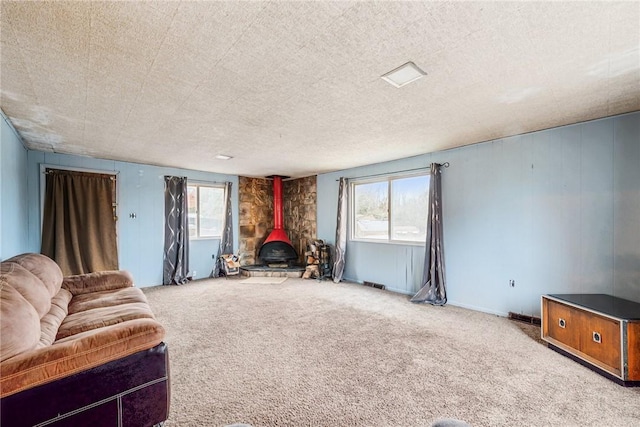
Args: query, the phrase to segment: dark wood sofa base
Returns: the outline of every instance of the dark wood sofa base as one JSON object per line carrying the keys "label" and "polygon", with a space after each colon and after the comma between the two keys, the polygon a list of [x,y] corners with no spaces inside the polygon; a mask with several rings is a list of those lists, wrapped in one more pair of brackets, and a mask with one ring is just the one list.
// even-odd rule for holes
{"label": "dark wood sofa base", "polygon": [[168,348],[164,342],[154,347],[73,375],[20,392],[0,399],[0,424],[4,427],[39,426],[76,426],[83,425],[117,427],[134,427],[152,426],[163,422],[168,418],[170,398]]}

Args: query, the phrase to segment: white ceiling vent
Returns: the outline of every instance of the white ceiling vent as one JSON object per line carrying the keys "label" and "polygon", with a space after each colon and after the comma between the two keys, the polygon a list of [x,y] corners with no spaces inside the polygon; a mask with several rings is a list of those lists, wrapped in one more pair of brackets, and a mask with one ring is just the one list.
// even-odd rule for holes
{"label": "white ceiling vent", "polygon": [[394,86],[399,88],[420,78],[427,74],[423,71],[412,62],[408,62],[380,77]]}

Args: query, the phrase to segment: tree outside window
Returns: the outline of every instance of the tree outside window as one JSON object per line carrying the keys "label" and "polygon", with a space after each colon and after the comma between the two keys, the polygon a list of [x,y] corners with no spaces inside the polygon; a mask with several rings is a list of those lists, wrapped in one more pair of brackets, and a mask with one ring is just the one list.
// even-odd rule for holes
{"label": "tree outside window", "polygon": [[213,238],[222,236],[222,230],[224,214],[224,187],[201,184],[190,184],[188,187],[188,209],[189,237],[193,239],[204,238]]}
{"label": "tree outside window", "polygon": [[354,182],[352,186],[352,239],[359,240],[369,240],[381,242],[417,242],[424,243],[426,239],[426,227],[428,212],[429,175],[415,175],[408,177],[390,177],[375,181],[361,182]]}

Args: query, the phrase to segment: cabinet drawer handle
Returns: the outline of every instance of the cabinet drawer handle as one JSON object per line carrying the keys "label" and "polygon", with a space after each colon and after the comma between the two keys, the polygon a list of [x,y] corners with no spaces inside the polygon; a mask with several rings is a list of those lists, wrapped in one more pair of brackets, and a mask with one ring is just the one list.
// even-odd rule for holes
{"label": "cabinet drawer handle", "polygon": [[599,344],[601,343],[602,339],[601,335],[599,332],[593,331],[592,335],[593,341]]}
{"label": "cabinet drawer handle", "polygon": [[558,323],[560,328],[564,328],[566,327],[566,323],[565,319],[559,318],[559,319]]}

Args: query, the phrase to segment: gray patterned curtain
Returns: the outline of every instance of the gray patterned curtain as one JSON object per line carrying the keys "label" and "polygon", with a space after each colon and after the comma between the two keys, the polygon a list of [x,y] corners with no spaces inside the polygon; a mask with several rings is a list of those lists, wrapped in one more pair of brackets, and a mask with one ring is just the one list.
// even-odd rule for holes
{"label": "gray patterned curtain", "polygon": [[189,262],[189,246],[188,223],[187,192],[187,178],[183,177],[165,176],[165,228],[163,274],[163,284],[168,285],[172,284],[179,285],[188,282]]}
{"label": "gray patterned curtain", "polygon": [[429,204],[429,214],[427,224],[427,232],[425,252],[425,258],[422,287],[410,301],[420,303],[424,302],[436,305],[446,305],[445,272],[443,241],[442,211],[441,196],[441,164],[432,163],[430,173]]}
{"label": "gray patterned curtain", "polygon": [[337,223],[335,245],[335,259],[333,267],[332,277],[334,282],[337,283],[341,281],[343,276],[345,265],[347,230],[347,178],[341,177],[339,183],[338,207],[337,212]]}
{"label": "gray patterned curtain", "polygon": [[210,277],[220,277],[223,269],[221,255],[226,254],[233,254],[233,233],[232,216],[231,193],[232,182],[225,182],[225,200],[223,226],[221,238],[216,258],[215,265]]}

